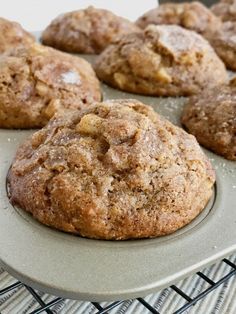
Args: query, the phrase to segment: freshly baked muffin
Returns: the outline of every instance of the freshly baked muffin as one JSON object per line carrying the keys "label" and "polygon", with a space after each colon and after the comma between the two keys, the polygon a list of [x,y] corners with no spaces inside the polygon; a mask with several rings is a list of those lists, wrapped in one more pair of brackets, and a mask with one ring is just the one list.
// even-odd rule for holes
{"label": "freshly baked muffin", "polygon": [[17,48],[19,46],[23,46],[28,45],[34,42],[35,40],[33,36],[22,28],[21,25],[15,22],[9,21],[3,18],[0,18],[0,53],[3,53],[8,50]]}
{"label": "freshly baked muffin", "polygon": [[135,100],[115,100],[95,104],[76,111],[69,111],[65,114],[55,116],[46,127],[34,134],[18,149],[8,177],[10,201],[30,213],[43,224],[68,232],[91,238],[117,240],[122,239],[155,237],[171,233],[192,221],[203,209],[211,196],[215,177],[211,164],[200,148],[195,138],[158,115],[149,107]]}
{"label": "freshly baked muffin", "polygon": [[62,15],[53,20],[43,33],[42,38],[43,44],[54,47],[60,50],[77,53],[98,54],[105,48],[118,36],[131,32],[138,31],[139,29],[135,24],[122,17],[117,16],[109,11],[101,9],[97,9],[91,6],[86,9],[70,12]]}
{"label": "freshly baked muffin", "polygon": [[136,22],[139,27],[145,29],[148,25],[153,24],[159,25],[162,24],[173,24],[178,25],[183,27],[197,32],[203,34],[207,31],[215,30],[219,27],[221,23],[220,19],[213,14],[209,9],[199,2],[185,2],[181,3],[170,3],[162,4],[155,8],[149,11],[140,17]]}
{"label": "freshly baked muffin", "polygon": [[29,47],[15,50],[9,54],[0,56],[0,127],[5,128],[35,128],[44,126],[56,111],[68,108],[77,109],[83,104],[88,104],[101,99],[101,95],[99,83],[91,66],[83,59],[60,52],[37,44],[34,44]]}
{"label": "freshly baked muffin", "polygon": [[231,160],[236,160],[236,87],[231,86],[234,84],[233,81],[230,86],[224,86],[219,89],[217,88],[205,91],[197,96],[190,98],[182,113],[182,122],[188,131],[195,136],[200,144],[220,155]]}
{"label": "freshly baked muffin", "polygon": [[222,19],[222,21],[236,21],[236,1],[234,0],[221,0],[221,1],[215,4],[211,7],[211,10],[214,14]]}
{"label": "freshly baked muffin", "polygon": [[222,27],[214,32],[208,34],[207,36],[209,41],[215,50],[218,55],[223,61],[227,67],[227,68],[232,70],[236,70],[236,21],[234,22],[229,22],[222,23]]}
{"label": "freshly baked muffin", "polygon": [[179,26],[171,25],[150,25],[144,31],[137,33],[127,34],[105,49],[96,61],[95,68],[98,77],[109,85],[125,91],[141,94],[161,96],[173,96],[190,95],[198,93],[207,86],[212,87],[227,82],[227,73],[224,65],[207,41],[200,35],[192,31],[187,30]]}

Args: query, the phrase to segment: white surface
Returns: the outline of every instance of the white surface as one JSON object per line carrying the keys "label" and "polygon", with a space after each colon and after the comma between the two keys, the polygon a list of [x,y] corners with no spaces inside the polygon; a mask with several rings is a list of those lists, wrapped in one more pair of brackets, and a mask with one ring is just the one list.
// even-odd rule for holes
{"label": "white surface", "polygon": [[143,13],[157,5],[157,0],[5,0],[0,0],[0,15],[5,18],[19,22],[26,29],[30,31],[41,30],[45,28],[50,22],[54,18],[61,13],[73,10],[84,8],[90,5],[101,8],[105,8],[110,10],[119,15],[129,18],[130,20],[134,20]]}

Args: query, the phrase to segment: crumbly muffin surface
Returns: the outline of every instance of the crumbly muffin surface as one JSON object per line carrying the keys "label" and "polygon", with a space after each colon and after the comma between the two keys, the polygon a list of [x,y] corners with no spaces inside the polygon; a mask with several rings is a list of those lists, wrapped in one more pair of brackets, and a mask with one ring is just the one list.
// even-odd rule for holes
{"label": "crumbly muffin surface", "polygon": [[209,41],[215,50],[218,55],[223,61],[227,67],[228,69],[236,71],[236,19],[235,22],[231,22],[231,21],[223,23],[221,28],[217,30],[214,32],[209,33],[207,36]]}
{"label": "crumbly muffin surface", "polygon": [[227,81],[227,73],[224,65],[207,41],[201,35],[174,25],[161,25],[157,26],[151,25],[141,32],[129,34],[124,36],[108,47],[103,52],[96,60],[95,69],[98,77],[109,85],[125,91],[141,94],[163,96],[172,96],[191,95],[199,92],[204,88],[219,85]]}
{"label": "crumbly muffin surface", "polygon": [[211,196],[215,176],[211,165],[193,136],[173,125],[148,107],[135,100],[113,100],[84,107],[83,110],[71,111],[53,118],[46,127],[35,133],[19,148],[9,173],[8,179],[11,202],[32,213],[35,218],[47,225],[65,231],[91,238],[104,239],[121,239],[155,237],[171,233],[187,224],[201,212]]}
{"label": "crumbly muffin surface", "polygon": [[145,29],[148,25],[153,24],[157,25],[164,24],[173,24],[178,25],[183,27],[197,32],[203,34],[207,31],[215,30],[219,27],[221,23],[219,18],[214,15],[209,9],[199,2],[185,2],[181,3],[168,3],[159,5],[158,7],[149,11],[140,17],[136,22],[139,27]]}
{"label": "crumbly muffin surface", "polygon": [[139,29],[135,24],[122,17],[117,16],[111,12],[103,9],[97,9],[91,6],[86,9],[70,12],[62,15],[53,20],[43,33],[42,38],[42,42],[46,45],[51,46],[63,51],[79,53],[96,54],[101,52],[105,48],[117,37],[126,33],[138,31]]}
{"label": "crumbly muffin surface", "polygon": [[20,46],[23,46],[28,45],[34,42],[35,40],[33,36],[22,28],[21,25],[15,22],[9,21],[3,18],[0,18],[0,53],[3,53],[10,49],[14,49]]}
{"label": "crumbly muffin surface", "polygon": [[9,54],[0,56],[0,127],[7,128],[35,128],[44,126],[53,115],[59,110],[79,108],[83,104],[88,104],[101,99],[101,95],[99,83],[93,70],[89,63],[82,59],[77,57],[68,55],[50,48],[44,47],[38,44],[34,44],[29,47],[15,50]]}
{"label": "crumbly muffin surface", "polygon": [[236,1],[234,0],[222,0],[212,6],[211,9],[211,10],[216,16],[220,17],[222,21],[236,21]]}
{"label": "crumbly muffin surface", "polygon": [[197,138],[198,142],[207,148],[224,157],[231,160],[236,160],[236,87],[234,86],[235,82],[231,82],[231,86],[224,86],[219,89],[207,90],[199,96],[193,96],[185,107],[182,116],[182,122],[186,129]]}

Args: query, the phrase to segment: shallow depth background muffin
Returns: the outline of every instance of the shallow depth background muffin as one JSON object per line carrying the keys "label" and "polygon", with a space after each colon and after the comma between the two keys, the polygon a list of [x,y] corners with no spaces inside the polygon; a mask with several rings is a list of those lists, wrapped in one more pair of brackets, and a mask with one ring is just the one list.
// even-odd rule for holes
{"label": "shallow depth background muffin", "polygon": [[111,12],[107,10],[95,8],[91,6],[86,9],[66,13],[58,17],[54,20],[51,23],[42,34],[42,40],[43,44],[54,47],[61,50],[69,52],[95,54],[99,53],[105,48],[118,36],[131,32],[140,30],[134,23],[133,23],[122,17],[117,16]]}
{"label": "shallow depth background muffin", "polygon": [[10,49],[15,49],[19,46],[23,46],[28,45],[34,42],[35,40],[33,36],[22,28],[21,25],[15,22],[9,21],[5,19],[0,17],[0,53],[4,53],[6,51]]}
{"label": "shallow depth background muffin", "polygon": [[227,74],[224,65],[207,41],[200,35],[194,32],[175,25],[161,25],[157,26],[151,25],[141,32],[129,34],[119,39],[113,44],[108,47],[103,52],[96,60],[95,69],[99,78],[107,84],[125,91],[142,94],[161,96],[174,96],[189,95],[198,93],[204,88],[219,85],[227,81]]}
{"label": "shallow depth background muffin", "polygon": [[205,92],[191,98],[185,107],[182,114],[182,123],[191,134],[195,135],[199,143],[207,148],[224,157],[231,160],[236,160],[236,86],[232,86],[236,83],[232,81],[231,86],[224,86],[219,89],[206,90]]}
{"label": "shallow depth background muffin", "polygon": [[236,1],[234,0],[222,0],[215,4],[211,7],[211,11],[217,16],[219,16],[222,20],[223,21],[236,21]]}
{"label": "shallow depth background muffin", "polygon": [[156,8],[149,11],[140,17],[136,22],[137,25],[143,29],[151,24],[161,25],[159,24],[173,24],[178,25],[183,27],[197,32],[203,34],[207,31],[215,30],[219,27],[221,23],[219,18],[214,15],[209,9],[199,2],[193,2],[171,3],[161,4]]}
{"label": "shallow depth background muffin", "polygon": [[212,195],[212,188],[215,178],[211,165],[194,138],[183,130],[173,125],[148,107],[135,100],[114,100],[85,107],[81,110],[73,111],[52,119],[46,127],[34,134],[19,148],[8,176],[11,202],[32,213],[35,218],[47,225],[90,238],[107,239],[120,239],[153,237],[171,233],[187,224],[200,213]]}
{"label": "shallow depth background muffin", "polygon": [[101,95],[99,83],[92,68],[89,63],[80,58],[63,53],[37,44],[34,44],[29,47],[11,51],[10,54],[0,56],[0,127],[7,128],[34,128],[44,126],[56,111],[71,108],[75,109],[101,99]]}
{"label": "shallow depth background muffin", "polygon": [[207,36],[209,41],[215,50],[218,55],[223,61],[227,67],[228,68],[232,70],[236,70],[236,19],[235,22],[228,22],[222,23],[222,27],[214,32],[209,33]]}

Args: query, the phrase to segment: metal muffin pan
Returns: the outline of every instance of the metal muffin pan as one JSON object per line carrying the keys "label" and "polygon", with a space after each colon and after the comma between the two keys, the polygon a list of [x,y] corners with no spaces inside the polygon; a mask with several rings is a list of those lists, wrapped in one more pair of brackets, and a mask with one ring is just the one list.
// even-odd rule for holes
{"label": "metal muffin pan", "polygon": [[[18,145],[34,131],[6,130],[0,128],[0,257],[0,264],[10,273],[24,283],[51,294],[73,299],[95,301],[111,301],[132,298],[146,295],[166,287],[211,263],[228,255],[236,250],[236,162],[231,162],[205,150],[216,170],[217,178],[213,196],[206,208],[192,223],[172,234],[154,239],[123,241],[107,241],[86,239],[51,229],[39,223],[21,209],[15,208],[10,204],[7,196],[6,179],[7,173]],[[185,98],[162,98],[142,96],[120,92],[105,85],[102,85],[104,99],[135,98],[151,106],[157,111],[175,124],[180,125],[179,120]]]}

